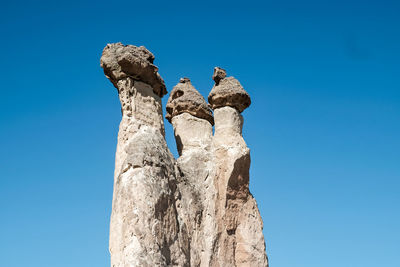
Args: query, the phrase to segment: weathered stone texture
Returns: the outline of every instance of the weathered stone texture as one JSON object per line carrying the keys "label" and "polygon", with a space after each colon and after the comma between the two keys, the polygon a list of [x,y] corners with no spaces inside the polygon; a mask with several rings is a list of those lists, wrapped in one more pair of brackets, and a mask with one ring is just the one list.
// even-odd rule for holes
{"label": "weathered stone texture", "polygon": [[164,81],[158,73],[158,68],[153,63],[154,59],[154,55],[143,46],[138,47],[131,45],[124,45],[121,43],[112,43],[114,44],[109,44],[104,48],[101,60],[101,65],[107,78],[115,84],[119,80],[128,77],[130,77],[137,81],[141,81],[150,85],[156,94],[161,97],[167,93]]}
{"label": "weathered stone texture", "polygon": [[[118,43],[106,45],[100,62],[106,75],[118,90],[121,105],[122,117],[119,130],[115,164],[113,204],[110,227],[110,242],[111,266],[117,267],[128,266],[268,266],[264,239],[262,231],[263,225],[256,203],[249,190],[250,153],[242,136],[243,117],[240,113],[250,105],[250,98],[238,81],[232,77],[226,77],[226,71],[220,68],[215,68],[213,77],[215,84],[209,96],[209,102],[214,111],[214,116],[201,94],[195,89],[188,78],[184,78],[174,87],[168,100],[166,117],[173,125],[179,156],[175,160],[166,145],[162,112],[161,97],[167,92],[164,83],[153,63],[154,57],[145,47],[127,46]],[[212,132],[215,119],[215,133]]]}
{"label": "weathered stone texture", "polygon": [[240,112],[250,106],[251,102],[250,97],[246,91],[243,88],[239,81],[233,77],[226,77],[226,71],[216,66],[213,77],[215,84],[210,93],[208,97],[208,100],[211,106],[214,110],[220,107],[229,106],[235,108]]}
{"label": "weathered stone texture", "polygon": [[166,108],[167,112],[166,119],[171,122],[172,117],[183,113],[187,113],[199,118],[207,120],[214,126],[214,121],[211,110],[205,101],[203,97],[194,87],[191,83],[190,79],[186,78],[182,78],[178,84],[174,87],[170,94]]}

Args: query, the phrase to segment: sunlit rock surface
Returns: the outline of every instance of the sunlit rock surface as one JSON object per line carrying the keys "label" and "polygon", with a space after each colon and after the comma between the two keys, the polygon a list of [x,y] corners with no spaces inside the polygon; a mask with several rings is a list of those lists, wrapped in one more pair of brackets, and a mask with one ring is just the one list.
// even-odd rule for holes
{"label": "sunlit rock surface", "polygon": [[108,45],[104,48],[101,63],[105,74],[117,89],[121,103],[122,117],[119,129],[115,164],[114,189],[110,229],[110,242],[111,266],[268,266],[262,229],[263,225],[256,203],[249,190],[250,153],[242,136],[243,117],[240,113],[251,104],[250,97],[237,80],[232,77],[226,77],[226,71],[220,68],[215,68],[213,77],[215,84],[208,98],[210,106],[187,78],[182,78],[172,91],[168,100],[166,117],[173,125],[179,156],[176,160],[168,149],[165,139],[161,99],[166,93],[165,84],[153,62],[155,56],[145,48],[117,43]]}

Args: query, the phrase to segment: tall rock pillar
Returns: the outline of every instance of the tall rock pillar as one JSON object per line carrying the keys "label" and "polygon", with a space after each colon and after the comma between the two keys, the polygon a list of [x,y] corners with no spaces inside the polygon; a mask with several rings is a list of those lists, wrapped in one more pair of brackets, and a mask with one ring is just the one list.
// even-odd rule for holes
{"label": "tall rock pillar", "polygon": [[250,105],[250,97],[235,77],[226,77],[226,71],[217,67],[214,71],[213,77],[215,84],[208,97],[209,103],[214,111],[215,127],[215,132],[213,140],[214,165],[214,181],[217,194],[215,200],[215,214],[218,229],[217,248],[213,260],[213,266],[269,266],[265,250],[265,244],[262,231],[263,225],[256,202],[249,190],[250,152],[242,136],[243,117],[240,113]]}
{"label": "tall rock pillar", "polygon": [[117,43],[107,45],[102,52],[101,63],[105,74],[117,89],[121,103],[122,117],[119,130],[115,167],[113,201],[110,228],[110,242],[111,266],[115,267],[136,266],[187,266],[188,247],[180,243],[179,228],[175,203],[176,185],[174,169],[174,159],[165,142],[161,98],[166,92],[164,82],[158,73],[157,67],[153,65],[154,56],[145,48]]}
{"label": "tall rock pillar", "polygon": [[190,245],[190,266],[211,266],[211,260],[214,254],[214,247],[217,233],[214,202],[214,198],[216,191],[214,185],[213,172],[212,135],[212,127],[214,120],[211,110],[203,97],[194,87],[188,78],[182,78],[178,84],[172,89],[167,105],[167,118],[173,125],[179,156],[177,160],[177,172],[178,188],[182,196],[182,200],[178,206],[178,213],[182,222],[182,226],[187,234]]}

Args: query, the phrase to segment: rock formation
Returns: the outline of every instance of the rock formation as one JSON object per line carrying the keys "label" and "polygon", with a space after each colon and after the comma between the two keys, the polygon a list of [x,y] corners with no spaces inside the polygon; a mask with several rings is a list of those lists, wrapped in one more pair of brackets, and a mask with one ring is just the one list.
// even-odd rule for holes
{"label": "rock formation", "polygon": [[[119,129],[115,165],[113,202],[110,229],[110,241],[111,267],[132,266],[268,266],[262,229],[262,222],[255,200],[249,191],[249,178],[250,156],[249,151],[242,137],[243,118],[240,113],[250,105],[250,98],[238,81],[232,77],[226,77],[226,71],[220,68],[215,68],[213,77],[215,84],[208,98],[210,106],[187,78],[183,78],[173,89],[168,100],[166,118],[173,126],[179,155],[178,159],[174,159],[166,144],[162,114],[161,97],[167,93],[164,81],[158,73],[158,69],[153,63],[154,57],[146,48],[116,43],[105,46],[101,59],[101,65],[106,76],[118,90],[122,113],[122,118]],[[213,126],[215,122],[215,132],[213,136]]]}

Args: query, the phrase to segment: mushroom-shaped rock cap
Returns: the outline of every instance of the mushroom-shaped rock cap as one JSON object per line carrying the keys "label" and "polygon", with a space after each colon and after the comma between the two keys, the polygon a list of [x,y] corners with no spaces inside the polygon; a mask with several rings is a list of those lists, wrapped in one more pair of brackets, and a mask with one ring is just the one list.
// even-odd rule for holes
{"label": "mushroom-shaped rock cap", "polygon": [[213,77],[215,84],[210,93],[208,97],[208,102],[210,103],[212,110],[221,107],[228,106],[236,108],[240,112],[250,106],[251,102],[250,96],[248,94],[243,88],[239,81],[233,77],[226,77],[226,71],[216,66]]}
{"label": "mushroom-shaped rock cap", "polygon": [[170,94],[166,107],[167,113],[166,118],[170,123],[173,117],[186,112],[196,117],[207,120],[214,126],[214,121],[211,110],[203,97],[194,87],[191,83],[189,78],[181,78],[179,83],[174,87]]}
{"label": "mushroom-shaped rock cap", "polygon": [[118,80],[128,77],[130,77],[136,80],[149,84],[153,89],[154,93],[161,97],[167,93],[164,81],[158,73],[158,68],[153,63],[154,59],[154,55],[143,46],[124,45],[121,43],[112,43],[114,44],[109,44],[104,48],[100,62],[101,67],[102,67],[107,78],[115,85]]}

